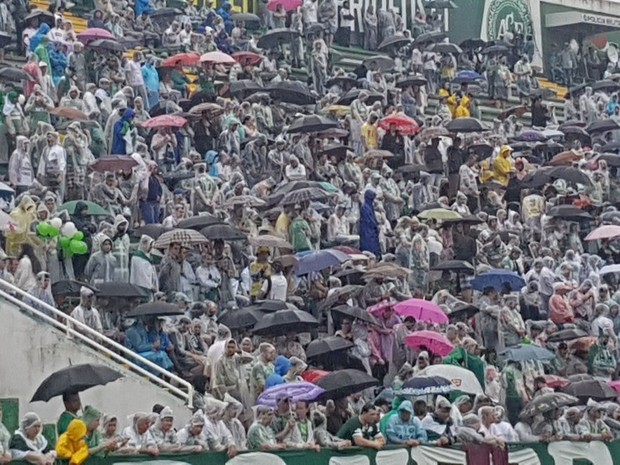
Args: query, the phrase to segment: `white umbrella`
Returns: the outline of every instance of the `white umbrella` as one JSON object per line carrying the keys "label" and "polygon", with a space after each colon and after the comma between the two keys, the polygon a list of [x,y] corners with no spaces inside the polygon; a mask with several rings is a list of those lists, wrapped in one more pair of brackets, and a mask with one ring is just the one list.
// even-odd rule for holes
{"label": "white umbrella", "polygon": [[474,394],[485,393],[474,373],[464,368],[454,365],[432,365],[421,371],[414,377],[425,376],[439,376],[450,380],[454,385],[456,389],[468,394],[476,395]]}
{"label": "white umbrella", "polygon": [[599,270],[599,274],[602,275],[612,273],[620,273],[620,264],[615,264],[611,265],[605,266]]}

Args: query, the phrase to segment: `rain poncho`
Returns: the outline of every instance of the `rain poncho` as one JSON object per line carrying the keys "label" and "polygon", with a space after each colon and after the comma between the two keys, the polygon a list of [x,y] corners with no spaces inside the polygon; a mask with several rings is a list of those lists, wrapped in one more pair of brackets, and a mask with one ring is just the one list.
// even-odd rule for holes
{"label": "rain poncho", "polygon": [[67,431],[60,436],[56,445],[57,458],[68,460],[70,465],[80,465],[86,461],[89,456],[89,450],[85,440],[87,432],[87,426],[82,420],[76,419],[69,424]]}
{"label": "rain poncho", "polygon": [[364,195],[364,202],[360,211],[360,224],[359,228],[360,240],[360,251],[369,251],[379,258],[381,255],[381,250],[379,240],[379,225],[375,214],[374,205],[374,201],[376,197],[376,193],[372,190],[367,190]]}
{"label": "rain poncho", "polygon": [[131,138],[130,132],[132,131],[132,125],[131,120],[134,115],[134,111],[128,107],[124,112],[120,120],[115,123],[113,131],[112,154],[121,155],[127,155],[131,154],[133,147],[128,147],[128,138]]}

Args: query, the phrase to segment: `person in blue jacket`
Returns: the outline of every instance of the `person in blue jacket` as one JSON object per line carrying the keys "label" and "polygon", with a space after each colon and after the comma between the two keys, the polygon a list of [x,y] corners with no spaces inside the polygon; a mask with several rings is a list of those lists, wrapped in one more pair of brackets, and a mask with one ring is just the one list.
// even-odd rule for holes
{"label": "person in blue jacket", "polygon": [[375,215],[374,206],[374,201],[376,197],[376,192],[370,189],[364,193],[364,202],[360,210],[359,234],[360,236],[360,251],[368,251],[374,254],[379,260],[381,256],[381,252],[379,238],[379,226]]}
{"label": "person in blue jacket", "polygon": [[391,416],[386,427],[386,432],[388,443],[406,446],[417,446],[426,443],[428,440],[426,432],[420,420],[415,416],[411,401],[405,400],[399,406],[396,414]]}
{"label": "person in blue jacket", "polygon": [[133,130],[133,122],[134,112],[131,108],[127,108],[124,112],[120,120],[115,123],[113,133],[112,154],[119,155],[132,155],[128,153],[126,137],[127,133]]}

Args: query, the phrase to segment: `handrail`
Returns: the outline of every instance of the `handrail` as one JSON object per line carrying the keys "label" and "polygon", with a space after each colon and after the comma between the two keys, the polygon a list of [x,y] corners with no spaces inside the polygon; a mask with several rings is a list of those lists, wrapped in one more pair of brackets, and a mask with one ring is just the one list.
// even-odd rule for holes
{"label": "handrail", "polygon": [[[96,331],[65,313],[29,294],[7,281],[0,279],[0,286],[7,288],[11,291],[26,298],[49,311],[60,319],[55,319],[17,298],[4,290],[0,289],[0,296],[19,307],[28,311],[59,329],[65,331],[68,335],[79,339],[123,365],[128,365],[131,370],[149,378],[150,381],[172,392],[185,400],[189,408],[193,407],[193,400],[194,388],[189,382],[166,370],[106,336]],[[136,361],[188,390],[186,392],[169,382],[139,366]],[[125,355],[123,356],[94,340],[98,339]]]}

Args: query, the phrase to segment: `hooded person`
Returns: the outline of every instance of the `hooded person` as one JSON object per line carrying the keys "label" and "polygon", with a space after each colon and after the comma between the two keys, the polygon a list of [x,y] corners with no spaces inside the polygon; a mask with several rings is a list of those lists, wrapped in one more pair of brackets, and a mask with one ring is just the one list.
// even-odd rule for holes
{"label": "hooded person", "polygon": [[180,445],[184,447],[193,447],[197,452],[200,451],[208,450],[208,447],[206,435],[204,434],[205,418],[204,414],[200,411],[197,411],[190,419],[185,427],[178,431],[177,436]]}
{"label": "hooded person", "polygon": [[81,465],[89,458],[89,449],[85,440],[88,431],[87,426],[81,419],[76,419],[71,421],[66,432],[59,436],[56,446],[56,450],[57,458],[67,461],[71,465]]}
{"label": "hooded person", "polygon": [[217,334],[215,342],[209,348],[206,355],[208,368],[211,373],[212,386],[215,381],[215,375],[216,365],[218,361],[226,353],[226,345],[231,337],[231,332],[229,328],[224,325],[220,324],[217,330]]}
{"label": "hooded person", "polygon": [[67,157],[65,149],[59,142],[59,134],[54,131],[48,131],[45,136],[46,140],[46,144],[42,149],[37,172],[37,178],[42,185],[55,191],[59,203],[63,203],[65,188],[64,182],[67,165]]}
{"label": "hooded person", "polygon": [[240,356],[236,353],[238,345],[234,339],[230,338],[226,341],[224,354],[215,362],[214,373],[215,377],[213,393],[220,399],[223,399],[226,394],[238,398],[240,395],[240,385],[241,381],[240,368]]}
{"label": "hooded person", "polygon": [[80,304],[74,308],[70,315],[72,318],[98,332],[103,334],[103,328],[99,311],[93,306],[94,298],[94,292],[89,288],[83,286],[80,290]]}
{"label": "hooded person", "polygon": [[148,290],[153,293],[159,291],[158,275],[150,253],[151,252],[154,241],[149,235],[142,235],[138,244],[138,248],[131,258],[130,274],[129,279],[130,284],[136,285]]}
{"label": "hooded person", "polygon": [[33,412],[29,412],[21,419],[19,428],[12,437],[10,441],[9,446],[13,460],[25,461],[47,465],[51,465],[54,463],[55,453],[42,433],[42,422],[39,416]]}
{"label": "hooded person", "polygon": [[496,181],[504,186],[507,186],[509,181],[509,175],[513,170],[512,162],[510,157],[512,150],[509,146],[505,145],[501,147],[499,155],[493,162],[493,174]]}
{"label": "hooded person", "polygon": [[410,400],[405,400],[397,407],[397,413],[391,416],[386,426],[386,436],[389,443],[393,444],[409,446],[416,446],[427,442],[428,438],[420,420],[414,414],[413,406]]}
{"label": "hooded person", "polygon": [[234,457],[237,453],[235,444],[231,433],[222,420],[222,414],[226,406],[225,402],[216,399],[212,397],[205,396],[205,419],[204,434],[206,434],[209,450],[220,451],[226,451],[229,457]]}
{"label": "hooded person", "polygon": [[179,446],[177,435],[173,426],[174,415],[172,409],[166,406],[161,411],[154,424],[150,427],[150,432],[157,445],[160,452],[178,452]]}
{"label": "hooded person", "polygon": [[375,191],[368,189],[364,195],[364,202],[361,208],[360,213],[359,231],[360,239],[360,251],[368,251],[374,254],[377,258],[381,258],[381,251],[379,239],[379,224],[375,215],[375,207],[374,203],[376,196]]}
{"label": "hooded person", "polygon": [[112,254],[113,242],[109,237],[105,237],[101,243],[101,249],[91,255],[84,270],[84,275],[89,279],[90,283],[94,286],[104,282],[110,282],[115,281],[115,271],[118,264],[116,257]]}
{"label": "hooded person", "polygon": [[11,211],[10,216],[16,227],[13,231],[10,230],[6,231],[6,251],[9,255],[18,256],[21,250],[21,245],[29,241],[28,236],[32,224],[36,219],[36,205],[32,198],[28,195],[24,195],[19,202],[17,207]]}
{"label": "hooded person", "polygon": [[247,440],[245,427],[238,417],[243,412],[243,404],[227,393],[224,396],[224,402],[227,404],[222,413],[222,421],[223,423],[231,434],[234,445],[237,451],[243,451],[247,450]]}
{"label": "hooded person", "polygon": [[10,183],[16,188],[16,196],[27,190],[31,186],[35,179],[33,168],[30,155],[30,142],[28,138],[24,136],[18,135],[16,138],[16,148],[10,157],[8,171]]}
{"label": "hooded person", "polygon": [[152,414],[139,412],[127,418],[131,421],[131,425],[126,427],[123,431],[122,436],[126,442],[125,446],[120,450],[130,451],[155,456],[159,455],[159,450],[156,442],[149,429],[152,422]]}
{"label": "hooded person", "polygon": [[135,128],[133,124],[134,111],[130,108],[126,108],[123,113],[119,121],[114,124],[112,143],[112,153],[116,155],[132,155],[135,144]]}
{"label": "hooded person", "polygon": [[113,255],[116,261],[116,266],[114,272],[114,281],[127,282],[129,278],[129,256],[130,240],[128,232],[129,228],[129,222],[124,216],[119,214],[115,218],[113,228],[113,234],[112,238],[113,248]]}

